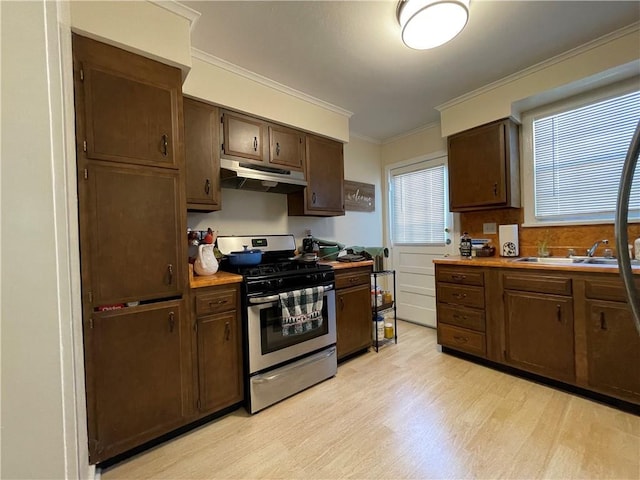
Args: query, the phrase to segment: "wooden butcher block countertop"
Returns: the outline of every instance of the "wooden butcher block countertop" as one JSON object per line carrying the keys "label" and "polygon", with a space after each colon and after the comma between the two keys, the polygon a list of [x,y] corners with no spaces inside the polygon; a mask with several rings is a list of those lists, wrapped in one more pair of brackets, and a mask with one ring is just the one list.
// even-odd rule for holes
{"label": "wooden butcher block countertop", "polygon": [[[478,267],[488,267],[511,268],[538,270],[552,270],[576,272],[611,273],[616,274],[620,273],[616,265],[586,264],[579,263],[571,264],[545,264],[532,262],[514,261],[517,258],[497,257],[473,257],[469,259],[459,256],[449,256],[432,260],[434,264]],[[640,267],[634,265],[633,272],[636,275],[640,275]]]}
{"label": "wooden butcher block countertop", "polygon": [[243,279],[242,275],[221,271],[209,276],[199,276],[194,274],[192,265],[189,265],[189,278],[190,288],[198,288],[231,284],[236,283],[241,283]]}

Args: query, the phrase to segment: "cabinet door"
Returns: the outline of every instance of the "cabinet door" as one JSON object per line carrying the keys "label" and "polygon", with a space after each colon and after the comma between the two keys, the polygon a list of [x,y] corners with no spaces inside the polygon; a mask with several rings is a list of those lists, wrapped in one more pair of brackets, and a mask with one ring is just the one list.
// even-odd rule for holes
{"label": "cabinet door", "polygon": [[573,310],[572,298],[552,295],[505,291],[505,314],[506,356],[507,362],[517,367],[546,376],[567,381],[575,381]]}
{"label": "cabinet door", "polygon": [[588,320],[587,327],[587,341],[588,379],[589,385],[603,392],[634,401],[640,401],[640,338],[634,327],[632,314],[627,304],[598,301],[587,301]]}
{"label": "cabinet door", "polygon": [[199,407],[201,411],[215,411],[242,401],[243,397],[242,364],[240,329],[237,311],[231,311],[225,313],[199,318],[197,322],[198,352],[199,384],[200,402]]}
{"label": "cabinet door", "polygon": [[212,211],[220,210],[220,166],[219,133],[219,115],[218,108],[204,103],[189,99],[184,99],[185,147],[187,207],[192,210]]}
{"label": "cabinet door", "polygon": [[302,171],[303,169],[304,153],[305,149],[304,136],[301,132],[281,126],[269,125],[270,152],[270,164],[288,169]]}
{"label": "cabinet door", "polygon": [[86,158],[110,161],[178,168],[181,145],[180,117],[182,113],[181,75],[178,69],[75,35],[73,40],[76,86],[76,102],[85,107],[78,110],[81,116],[78,120],[79,141],[86,142]]}
{"label": "cabinet door", "polygon": [[258,119],[243,115],[225,111],[223,114],[223,130],[224,134],[223,145],[223,150],[226,155],[240,157],[261,162],[266,160],[268,153],[268,148],[266,144],[267,131],[267,127],[266,123]]}
{"label": "cabinet door", "polygon": [[90,458],[92,464],[114,456],[180,426],[186,406],[184,391],[190,377],[189,364],[189,327],[182,324],[184,320],[180,301],[176,301],[103,312],[94,312],[84,324],[87,398]]}
{"label": "cabinet door", "polygon": [[335,141],[311,135],[306,135],[306,175],[308,186],[301,192],[296,192],[288,195],[288,207],[289,215],[334,216],[344,215],[344,176],[343,145]]}
{"label": "cabinet door", "polygon": [[338,357],[340,359],[352,353],[368,348],[372,342],[372,333],[371,298],[369,284],[338,290],[336,296],[337,347]]}
{"label": "cabinet door", "polygon": [[463,211],[501,206],[519,207],[519,169],[517,163],[517,126],[505,120],[469,130],[449,137],[448,146],[450,211]]}
{"label": "cabinet door", "polygon": [[79,182],[81,244],[89,248],[83,248],[83,269],[83,289],[88,290],[90,302],[96,306],[123,302],[170,297],[182,295],[182,281],[185,255],[183,255],[183,234],[176,227],[182,223],[179,199],[179,174],[175,170],[144,168],[132,166],[89,163]]}

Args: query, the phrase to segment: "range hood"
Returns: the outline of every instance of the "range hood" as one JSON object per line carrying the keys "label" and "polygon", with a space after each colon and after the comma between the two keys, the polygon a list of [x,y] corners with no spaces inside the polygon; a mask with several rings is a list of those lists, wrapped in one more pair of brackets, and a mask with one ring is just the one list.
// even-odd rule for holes
{"label": "range hood", "polygon": [[253,164],[239,162],[239,161],[226,158],[220,158],[220,171],[221,187],[276,193],[289,193],[302,190],[307,184],[303,172],[293,171],[268,167],[264,167]]}

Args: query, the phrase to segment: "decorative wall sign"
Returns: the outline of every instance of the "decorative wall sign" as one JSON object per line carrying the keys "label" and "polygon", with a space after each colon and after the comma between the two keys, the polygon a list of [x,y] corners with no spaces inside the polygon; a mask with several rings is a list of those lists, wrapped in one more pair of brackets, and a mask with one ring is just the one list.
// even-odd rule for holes
{"label": "decorative wall sign", "polygon": [[345,180],[344,183],[345,210],[351,211],[372,212],[375,210],[375,185]]}

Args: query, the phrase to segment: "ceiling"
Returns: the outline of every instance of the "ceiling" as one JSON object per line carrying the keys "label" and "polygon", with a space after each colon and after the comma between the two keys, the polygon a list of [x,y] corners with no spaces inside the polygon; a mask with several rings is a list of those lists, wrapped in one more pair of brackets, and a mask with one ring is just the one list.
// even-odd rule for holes
{"label": "ceiling", "polygon": [[431,50],[419,51],[410,49],[402,43],[396,16],[397,1],[185,1],[181,3],[201,13],[192,33],[192,46],[207,53],[311,96],[352,112],[350,133],[377,141],[383,141],[440,120],[435,107],[473,90],[640,20],[640,1],[493,1],[471,0],[469,21],[463,32],[447,44]]}

